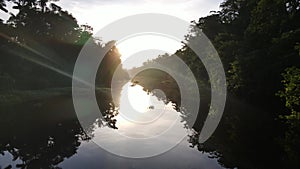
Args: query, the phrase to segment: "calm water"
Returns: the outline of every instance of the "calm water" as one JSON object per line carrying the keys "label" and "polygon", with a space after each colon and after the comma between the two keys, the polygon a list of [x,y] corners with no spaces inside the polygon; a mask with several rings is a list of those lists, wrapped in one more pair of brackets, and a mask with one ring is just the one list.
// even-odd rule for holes
{"label": "calm water", "polygon": [[[121,152],[135,151],[127,146],[132,143],[132,138],[147,138],[156,137],[168,129],[170,125],[175,126],[172,134],[158,139],[156,143],[149,142],[145,148],[150,150],[159,145],[159,141],[164,142],[168,145],[177,144],[177,137],[183,134],[188,136],[192,131],[185,128],[180,117],[180,113],[175,110],[176,105],[171,102],[167,102],[151,93],[144,91],[142,87],[138,85],[132,86],[128,83],[122,87],[117,99],[117,105],[110,104],[112,98],[108,95],[100,94],[98,101],[101,110],[110,112],[117,115],[109,120],[116,120],[114,124],[103,121],[99,125],[99,117],[95,117],[91,123],[91,131],[88,133],[84,133],[81,128],[74,112],[71,97],[67,96],[49,99],[38,102],[3,108],[1,112],[1,122],[0,163],[2,168],[8,167],[15,168],[21,167],[36,168],[53,168],[57,166],[63,168],[169,168],[222,168],[216,158],[211,158],[209,152],[201,152],[195,148],[191,148],[187,137],[180,140],[177,146],[158,156],[143,159],[125,158],[111,153],[98,146],[94,141],[102,143],[113,149],[117,150],[123,147]],[[144,149],[137,144],[135,150]],[[140,114],[132,114],[133,111]]]}
{"label": "calm water", "polygon": [[[198,119],[193,129],[185,126],[185,119],[181,118],[181,113],[177,111],[177,105],[169,101],[165,95],[158,90],[153,93],[144,91],[142,86],[127,83],[120,90],[115,93],[116,103],[112,105],[112,98],[111,94],[98,93],[97,97],[100,110],[107,113],[102,117],[89,117],[90,130],[85,133],[81,127],[74,110],[71,96],[62,96],[19,105],[1,107],[0,132],[0,168],[71,168],[176,168],[199,169],[235,168],[261,168],[273,166],[277,168],[274,160],[278,160],[280,152],[276,151],[272,133],[269,129],[273,127],[271,122],[264,122],[264,113],[236,100],[229,98],[223,119],[214,135],[204,144],[197,144],[197,129],[201,124],[201,119]],[[120,154],[125,154],[131,151],[154,150],[162,141],[166,145],[178,144],[175,147],[157,156],[142,159],[126,158],[113,154],[105,150],[107,148]],[[172,129],[172,134],[162,137],[156,142],[149,142],[146,147],[142,147],[138,142],[135,143],[132,138],[142,139],[156,137],[168,129],[170,125],[176,126]],[[177,144],[177,138],[182,135],[186,136]],[[105,145],[102,149],[94,141]],[[261,121],[257,119],[256,114],[260,114]],[[252,112],[252,114],[245,116],[240,114],[250,114],[245,112]],[[136,147],[132,147],[133,142]]]}

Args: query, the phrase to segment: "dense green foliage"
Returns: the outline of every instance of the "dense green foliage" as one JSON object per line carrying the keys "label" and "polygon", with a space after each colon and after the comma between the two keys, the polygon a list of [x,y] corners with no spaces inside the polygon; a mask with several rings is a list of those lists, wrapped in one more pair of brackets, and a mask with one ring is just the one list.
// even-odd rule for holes
{"label": "dense green foliage", "polygon": [[[78,25],[77,20],[70,14],[55,4],[47,0],[38,1],[38,0],[29,1],[19,0],[13,0],[13,8],[18,10],[17,14],[12,14],[6,23],[1,22],[0,25],[1,32],[0,37],[0,49],[1,53],[0,62],[0,72],[1,90],[6,91],[10,89],[40,89],[52,87],[58,87],[71,86],[73,68],[80,51],[83,46],[89,39],[93,39],[90,44],[96,52],[90,52],[96,55],[103,51],[108,47],[115,48],[113,43],[105,44],[98,40],[92,37],[92,28],[87,25]],[[109,87],[109,82],[116,67],[120,62],[120,56],[115,49],[107,53],[104,59],[105,65],[100,65],[98,76],[106,77],[97,81],[99,85],[104,85]],[[7,10],[4,1],[0,1],[1,9]],[[110,71],[109,76],[106,72]]]}
{"label": "dense green foliage", "polygon": [[279,91],[278,94],[281,97],[285,99],[285,105],[291,112],[292,113],[285,116],[284,117],[290,120],[300,120],[300,74],[300,69],[295,67],[291,67],[286,69],[285,73],[282,74],[284,78],[282,81],[284,85],[284,89],[283,91]]}
{"label": "dense green foliage", "polygon": [[[244,97],[247,96],[247,100],[268,107],[273,104],[275,100],[271,100],[266,106],[266,100],[274,98],[274,94],[280,89],[281,74],[287,67],[300,65],[300,58],[295,47],[299,41],[300,33],[299,2],[280,0],[275,1],[265,0],[252,0],[248,1],[238,0],[228,0],[221,4],[221,10],[208,17],[200,18],[198,22],[194,22],[193,26],[198,28],[204,32],[212,42],[217,50],[220,56],[227,74],[228,84],[229,89],[236,94]],[[197,32],[193,32],[193,27],[188,37],[197,36]],[[193,57],[186,57],[188,60]],[[187,44],[189,43],[189,39],[187,39]],[[190,52],[186,51],[187,55]]]}
{"label": "dense green foliage", "polygon": [[[286,120],[285,139],[280,141],[286,154],[283,158],[286,167],[290,168],[299,167],[299,137],[299,110],[300,86],[299,79],[300,57],[298,48],[300,39],[300,2],[297,0],[228,0],[221,4],[221,10],[210,16],[201,19],[193,25],[199,28],[209,37],[219,53],[227,73],[228,89],[234,94],[240,98],[268,112],[271,118],[275,119],[279,116],[284,116]],[[285,105],[275,93],[283,88],[285,88],[278,94],[285,99]],[[281,75],[283,72],[283,81]],[[287,111],[284,107],[288,108]],[[279,130],[278,134],[280,138]]]}
{"label": "dense green foliage", "polygon": [[[220,6],[222,10],[212,12],[212,14],[192,22],[190,32],[186,37],[183,47],[176,52],[175,55],[165,55],[144,64],[148,64],[154,62],[162,63],[166,62],[176,55],[184,61],[191,69],[197,79],[205,84],[209,85],[209,81],[207,73],[203,65],[196,55],[189,46],[197,36],[201,36],[201,31],[210,39],[217,51],[222,61],[225,70],[229,95],[224,118],[220,125],[221,131],[225,130],[231,136],[225,139],[225,135],[217,131],[216,137],[206,144],[206,146],[198,145],[199,150],[205,151],[204,147],[208,146],[217,147],[223,155],[220,160],[226,167],[234,167],[233,160],[240,168],[259,168],[264,166],[252,166],[251,160],[263,160],[271,162],[271,160],[264,156],[254,155],[260,148],[257,144],[264,144],[265,149],[275,156],[275,152],[273,152],[271,144],[277,145],[278,149],[277,153],[283,151],[278,160],[278,168],[281,164],[283,168],[299,168],[299,155],[300,149],[299,132],[300,124],[299,113],[300,85],[299,81],[300,71],[299,72],[300,64],[299,45],[300,39],[300,4],[299,0],[226,0]],[[247,144],[248,148],[252,147],[253,151],[244,156],[240,157],[240,152],[245,150],[242,144],[238,147],[240,143]],[[240,101],[244,102],[245,106],[239,107]],[[274,131],[268,131],[269,126],[273,126]],[[237,105],[233,107],[227,105],[232,103]],[[249,140],[258,143],[253,145]],[[228,140],[227,148],[224,146]],[[277,127],[281,128],[275,131]],[[231,144],[237,144],[233,147]],[[275,168],[277,164],[273,163]]]}
{"label": "dense green foliage", "polygon": [[[201,128],[201,122],[189,127],[194,129],[195,133],[190,136],[191,147],[197,147],[199,151],[212,152],[212,156],[218,157],[218,161],[226,167],[251,168],[299,168],[300,164],[300,48],[300,0],[225,0],[221,5],[221,10],[212,12],[209,16],[203,17],[191,24],[190,32],[186,36],[183,47],[173,55],[163,55],[144,64],[151,64],[151,62],[167,63],[176,55],[185,62],[193,72],[200,86],[201,99],[201,108],[207,111],[209,107],[209,96],[210,80],[202,63],[190,47],[191,42],[203,32],[210,40],[218,52],[225,70],[229,94],[223,118],[216,133],[204,144],[199,144],[197,139]],[[120,55],[113,40],[105,44],[92,37],[92,28],[87,25],[80,26],[72,15],[48,0],[0,0],[0,11],[9,12],[5,3],[9,1],[14,4],[13,8],[18,10],[17,14],[12,14],[7,23],[0,19],[0,91],[4,92],[16,89],[41,89],[55,87],[70,86],[73,67],[77,57],[84,44],[91,38],[92,48],[94,54],[110,49],[99,68],[97,81],[98,85],[109,87],[115,70],[120,63]],[[145,72],[135,78],[140,84],[149,89],[159,88],[164,89],[169,99],[176,102],[179,98],[179,92],[172,89],[178,86],[171,77],[160,72],[159,71]],[[142,68],[137,68],[130,71],[137,71]],[[199,119],[205,118],[203,113]],[[171,65],[175,70],[177,65]],[[124,71],[121,76],[127,76]],[[114,126],[115,120],[110,124]]]}

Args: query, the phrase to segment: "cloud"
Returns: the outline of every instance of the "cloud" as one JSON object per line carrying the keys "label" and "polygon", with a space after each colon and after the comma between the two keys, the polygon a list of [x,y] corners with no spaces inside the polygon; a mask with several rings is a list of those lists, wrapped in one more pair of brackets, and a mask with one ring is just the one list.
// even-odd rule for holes
{"label": "cloud", "polygon": [[122,0],[84,0],[86,1],[78,0],[63,0],[58,2],[59,6],[60,5],[65,9],[76,15],[75,11],[76,12],[84,13],[88,13],[96,10],[101,11],[101,10],[110,12],[105,15],[124,15],[131,14],[133,10],[135,12],[142,13],[143,11],[148,12],[150,11],[171,14],[173,13],[184,19],[196,19],[205,15],[209,14],[209,11],[213,10],[217,10],[222,0],[209,0],[211,1],[205,0],[126,0],[128,1]]}
{"label": "cloud", "polygon": [[83,1],[75,0],[65,0],[57,3],[65,9],[72,13],[78,20],[81,24],[87,23],[94,27],[95,29],[99,29],[107,24],[112,22],[123,17],[135,14],[142,13],[148,13],[150,12],[167,14],[176,16],[187,21],[196,20],[199,18],[209,14],[209,11],[214,10],[218,10],[219,5],[222,0],[215,0],[211,1],[203,0],[133,0],[129,1],[119,0],[87,0]]}

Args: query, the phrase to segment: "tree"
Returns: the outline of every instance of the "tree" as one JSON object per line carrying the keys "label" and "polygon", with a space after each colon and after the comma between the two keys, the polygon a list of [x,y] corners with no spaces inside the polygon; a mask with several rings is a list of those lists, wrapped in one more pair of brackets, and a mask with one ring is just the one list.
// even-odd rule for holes
{"label": "tree", "polygon": [[3,54],[0,59],[1,60],[0,69],[5,76],[9,76],[16,81],[16,88],[21,89],[38,89],[52,87],[70,86],[72,77],[73,67],[81,49],[86,42],[90,39],[97,52],[102,51],[109,47],[113,48],[107,54],[103,68],[109,74],[104,74],[103,84],[108,85],[116,67],[120,62],[120,56],[114,46],[109,43],[105,45],[92,36],[93,27],[86,25],[78,25],[77,20],[69,13],[50,1],[46,0],[13,0],[14,5],[13,8],[18,9],[17,15],[12,14],[6,24],[1,23],[1,32],[4,36],[0,36],[0,49]]}
{"label": "tree", "polygon": [[299,136],[300,128],[300,69],[295,67],[291,67],[286,69],[284,73],[282,74],[283,78],[282,82],[284,87],[285,88],[276,94],[285,100],[285,105],[289,111],[284,113],[286,114],[281,116],[287,124],[287,129],[285,132],[284,138],[282,138],[282,145],[286,154],[285,163],[290,168],[299,167],[299,155],[300,149],[299,144],[300,134]]}
{"label": "tree", "polygon": [[0,0],[0,10],[5,11],[3,12],[8,12],[7,8],[6,10],[6,5],[5,0]]}
{"label": "tree", "polygon": [[282,82],[284,86],[284,90],[279,91],[278,94],[280,97],[285,99],[285,105],[290,111],[289,115],[283,116],[287,119],[296,120],[300,120],[300,69],[295,67],[290,67],[285,70],[285,74],[284,72],[282,75],[284,79]]}

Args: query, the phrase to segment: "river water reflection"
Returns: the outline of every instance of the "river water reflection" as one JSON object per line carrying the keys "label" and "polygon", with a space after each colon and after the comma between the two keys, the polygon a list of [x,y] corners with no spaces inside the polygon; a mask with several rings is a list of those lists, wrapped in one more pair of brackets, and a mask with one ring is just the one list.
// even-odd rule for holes
{"label": "river water reflection", "polygon": [[[105,93],[101,92],[97,94],[100,109],[111,115],[104,115],[104,120],[99,117],[94,117],[90,124],[92,129],[88,132],[84,132],[79,123],[73,108],[72,99],[69,95],[35,101],[26,103],[16,106],[11,106],[1,107],[0,168],[54,168],[58,167],[63,168],[175,168],[223,168],[218,162],[218,157],[212,158],[214,151],[206,152],[191,147],[190,139],[188,135],[193,134],[191,129],[186,128],[180,112],[176,111],[176,105],[170,101],[166,101],[164,93],[158,89],[151,92],[144,91],[142,86],[126,83],[117,96],[116,102],[114,105],[110,93]],[[160,155],[147,158],[125,158],[108,152],[107,149],[120,155],[132,152],[138,154],[143,151],[152,151]],[[163,154],[158,153],[154,150],[162,149],[161,146],[167,147],[162,150]],[[94,141],[106,145],[100,147]]]}
{"label": "river water reflection", "polygon": [[[109,125],[105,127],[102,126],[94,128],[93,137],[93,141],[106,150],[120,156],[136,158],[150,157],[164,153],[173,148],[178,144],[189,134],[189,130],[184,126],[185,122],[180,112],[176,111],[176,105],[170,101],[166,101],[164,94],[161,90],[155,90],[152,92],[148,92],[144,91],[142,86],[127,83],[122,88],[120,98],[114,99],[120,101],[117,103],[115,111],[111,113],[116,115],[111,120],[115,122],[113,129]],[[158,98],[157,95],[162,97]]]}

